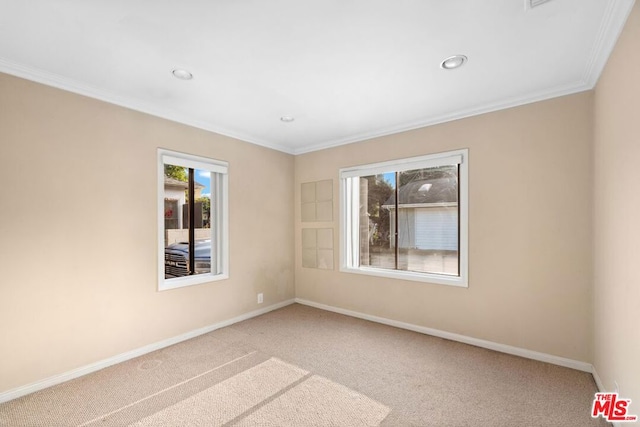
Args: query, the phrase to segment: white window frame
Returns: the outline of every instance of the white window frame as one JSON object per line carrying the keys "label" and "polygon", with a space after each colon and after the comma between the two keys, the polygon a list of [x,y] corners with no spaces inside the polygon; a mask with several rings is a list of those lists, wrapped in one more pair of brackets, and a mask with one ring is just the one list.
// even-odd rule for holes
{"label": "white window frame", "polygon": [[[229,278],[229,261],[228,186],[228,162],[177,152],[159,148],[157,154],[157,195],[158,233],[157,237],[158,255],[158,290],[162,291],[227,279]],[[216,261],[216,271],[189,276],[165,279],[164,235],[165,231],[164,210],[164,167],[166,163],[184,167],[210,171],[216,178],[211,180],[212,185],[211,214],[212,220],[210,225],[212,246],[212,253],[215,247]]]}
{"label": "white window frame", "polygon": [[[398,279],[424,282],[463,287],[468,287],[468,148],[452,151],[422,156],[351,167],[343,168],[339,170],[340,184],[340,271],[344,272]],[[385,269],[367,266],[360,266],[359,255],[359,184],[354,188],[359,177],[391,172],[398,172],[446,165],[459,163],[459,255],[459,276],[441,274]]]}

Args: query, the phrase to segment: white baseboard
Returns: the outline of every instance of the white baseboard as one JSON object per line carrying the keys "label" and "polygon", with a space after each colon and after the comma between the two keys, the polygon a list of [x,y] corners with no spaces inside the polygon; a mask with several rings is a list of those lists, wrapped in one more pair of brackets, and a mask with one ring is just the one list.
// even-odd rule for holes
{"label": "white baseboard", "polygon": [[599,392],[606,392],[606,390],[595,368],[596,367],[593,367],[591,372],[592,372],[593,377]]}
{"label": "white baseboard", "polygon": [[275,304],[208,326],[198,329],[121,354],[60,374],[23,386],[1,393],[0,394],[0,403],[6,402],[32,393],[88,374],[105,368],[181,342],[213,331],[269,312],[295,303],[295,299],[291,299]]}
{"label": "white baseboard", "polygon": [[[610,392],[613,390],[606,390],[606,389],[601,379],[596,370],[595,365],[592,369],[592,374],[597,387],[598,391],[603,393]],[[613,427],[622,427],[622,423],[621,423],[613,421],[609,423],[611,423]]]}
{"label": "white baseboard", "polygon": [[589,363],[575,360],[521,348],[475,338],[439,330],[380,317],[322,304],[300,298],[296,298],[294,302],[324,310],[379,323],[428,335],[434,336],[496,351],[574,369],[586,372],[593,373],[593,366]]}
{"label": "white baseboard", "polygon": [[416,332],[464,343],[501,352],[591,373],[599,390],[604,392],[604,387],[594,367],[588,363],[534,351],[430,328],[398,321],[322,304],[299,298],[295,298],[275,304],[205,327],[111,357],[107,359],[47,378],[43,380],[0,393],[0,403],[6,402],[105,368],[213,331],[290,305],[294,302],[324,310]]}

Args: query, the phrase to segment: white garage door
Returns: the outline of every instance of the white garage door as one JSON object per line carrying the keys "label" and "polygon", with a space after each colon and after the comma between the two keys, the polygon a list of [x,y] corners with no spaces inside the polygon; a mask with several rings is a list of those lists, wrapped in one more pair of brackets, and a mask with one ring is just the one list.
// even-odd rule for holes
{"label": "white garage door", "polygon": [[416,225],[416,237],[415,244],[418,249],[437,250],[458,250],[458,219],[457,208],[453,207],[439,207],[435,208],[417,208],[415,217]]}

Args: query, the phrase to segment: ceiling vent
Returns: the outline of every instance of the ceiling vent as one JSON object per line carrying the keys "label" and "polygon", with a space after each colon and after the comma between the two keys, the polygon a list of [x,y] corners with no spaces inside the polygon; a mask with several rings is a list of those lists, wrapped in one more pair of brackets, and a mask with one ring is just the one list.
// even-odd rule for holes
{"label": "ceiling vent", "polygon": [[532,9],[550,1],[551,0],[525,0],[525,9]]}

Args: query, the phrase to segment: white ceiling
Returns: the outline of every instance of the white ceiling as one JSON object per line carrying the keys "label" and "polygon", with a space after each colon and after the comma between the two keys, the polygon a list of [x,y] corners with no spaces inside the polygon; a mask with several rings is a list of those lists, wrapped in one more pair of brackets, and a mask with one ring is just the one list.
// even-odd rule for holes
{"label": "white ceiling", "polygon": [[[532,9],[523,0],[43,0],[0,0],[0,71],[290,153],[297,154],[464,117],[593,88],[632,7],[634,0],[552,0]],[[469,57],[465,66],[456,70],[442,70],[439,62],[456,53]],[[195,77],[189,81],[177,80],[170,72],[176,68],[188,69]],[[289,124],[279,119],[286,115],[296,118]]]}

